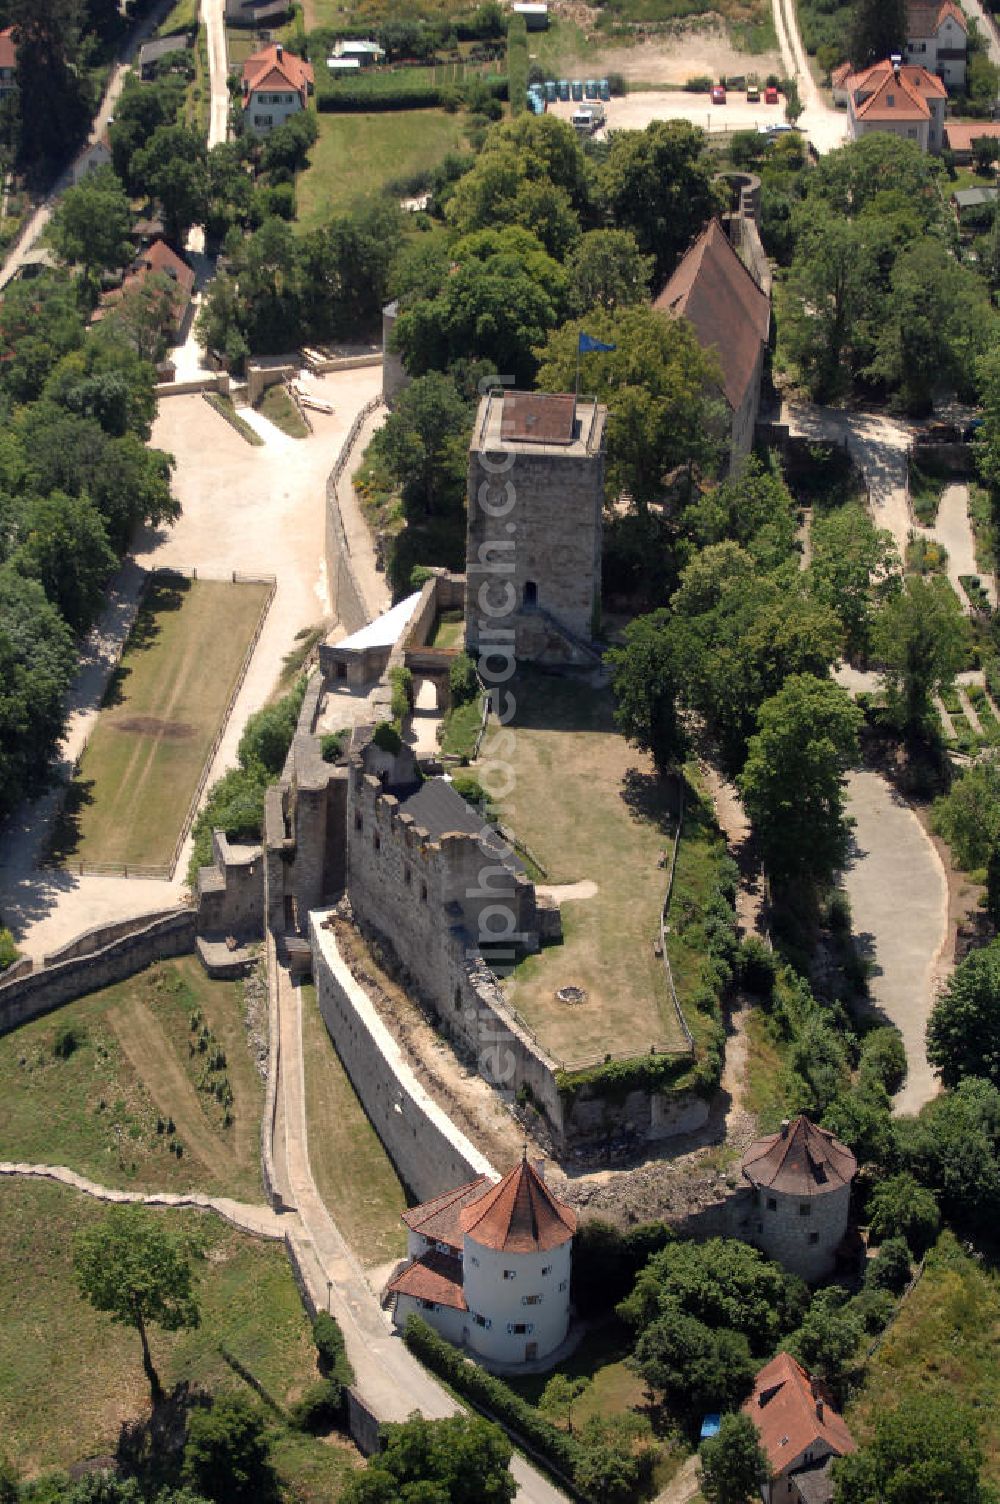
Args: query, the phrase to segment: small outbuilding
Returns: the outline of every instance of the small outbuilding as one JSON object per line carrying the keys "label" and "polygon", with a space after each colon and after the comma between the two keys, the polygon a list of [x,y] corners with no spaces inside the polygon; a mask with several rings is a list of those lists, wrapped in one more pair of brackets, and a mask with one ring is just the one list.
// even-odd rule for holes
{"label": "small outbuilding", "polygon": [[785,1121],[778,1132],[756,1140],[744,1154],[740,1164],[743,1176],[753,1189],[753,1209],[749,1240],[792,1272],[809,1281],[817,1281],[831,1272],[848,1226],[851,1183],[858,1167],[853,1153],[831,1133],[816,1126],[802,1114],[792,1121]]}

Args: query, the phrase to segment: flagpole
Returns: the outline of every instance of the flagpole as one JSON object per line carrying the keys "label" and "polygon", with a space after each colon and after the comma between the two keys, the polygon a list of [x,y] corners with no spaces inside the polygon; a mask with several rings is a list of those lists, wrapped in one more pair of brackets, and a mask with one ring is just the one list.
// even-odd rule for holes
{"label": "flagpole", "polygon": [[575,398],[575,406],[578,405],[580,384],[581,362],[581,340],[578,333],[577,350],[576,373]]}

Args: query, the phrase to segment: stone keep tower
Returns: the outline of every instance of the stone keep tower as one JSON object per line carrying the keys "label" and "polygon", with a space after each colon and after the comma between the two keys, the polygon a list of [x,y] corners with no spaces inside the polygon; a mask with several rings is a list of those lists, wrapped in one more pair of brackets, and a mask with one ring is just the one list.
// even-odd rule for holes
{"label": "stone keep tower", "polygon": [[606,408],[589,398],[498,390],[481,399],[470,448],[465,613],[467,650],[474,656],[487,652],[492,641],[518,659],[558,662],[587,661],[600,610],[602,525],[604,494]]}
{"label": "stone keep tower", "polygon": [[741,1160],[742,1174],[753,1188],[752,1243],[792,1272],[811,1282],[828,1274],[834,1265],[836,1250],[844,1236],[848,1220],[851,1182],[858,1165],[852,1152],[831,1134],[813,1125],[803,1114],[791,1122],[784,1122],[779,1132],[754,1141]]}

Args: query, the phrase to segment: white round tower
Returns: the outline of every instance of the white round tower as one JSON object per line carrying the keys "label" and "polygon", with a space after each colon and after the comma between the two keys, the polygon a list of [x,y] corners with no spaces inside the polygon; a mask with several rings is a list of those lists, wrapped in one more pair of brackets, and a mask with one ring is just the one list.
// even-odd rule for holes
{"label": "white round tower", "polygon": [[575,1212],[553,1194],[526,1157],[506,1176],[460,1212],[460,1224],[463,1234],[463,1289],[468,1308],[466,1321],[468,1346],[488,1362],[519,1364],[545,1358],[561,1345],[568,1331],[570,1315],[571,1243],[576,1229]]}
{"label": "white round tower", "polygon": [[836,1251],[847,1229],[851,1182],[858,1165],[852,1152],[831,1133],[815,1126],[802,1114],[792,1122],[784,1122],[779,1132],[754,1141],[741,1160],[742,1175],[755,1188],[750,1240],[765,1253],[805,1280],[814,1281],[828,1274],[834,1265]]}

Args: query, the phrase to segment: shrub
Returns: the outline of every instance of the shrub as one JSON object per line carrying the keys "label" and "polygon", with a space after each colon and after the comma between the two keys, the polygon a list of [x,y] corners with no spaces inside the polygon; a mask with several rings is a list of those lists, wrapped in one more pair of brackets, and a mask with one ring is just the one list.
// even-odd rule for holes
{"label": "shrub", "polygon": [[909,1281],[911,1273],[911,1254],[905,1239],[897,1236],[889,1239],[882,1244],[875,1259],[869,1262],[865,1272],[865,1284],[877,1290],[884,1290],[896,1294],[902,1293]]}
{"label": "shrub", "polygon": [[707,75],[697,75],[687,79],[684,85],[684,89],[689,92],[708,93],[711,89],[713,85],[713,79]]}
{"label": "shrub", "polygon": [[375,746],[391,755],[396,755],[400,752],[402,745],[401,735],[392,722],[388,721],[381,721],[375,726],[372,736],[372,741]]}
{"label": "shrub", "polygon": [[615,97],[624,97],[628,92],[628,84],[625,75],[619,72],[610,72],[607,76],[607,80],[610,94]]}
{"label": "shrub", "polygon": [[890,1095],[897,1092],[906,1078],[907,1068],[905,1049],[901,1033],[894,1027],[888,1026],[875,1029],[865,1036],[862,1046],[860,1062],[860,1073],[863,1083],[866,1077],[879,1081]]}
{"label": "shrub", "polygon": [[321,753],[323,760],[329,763],[336,762],[343,754],[348,738],[348,733],[345,728],[335,732],[324,734],[320,740]]}
{"label": "shrub", "polygon": [[0,972],[4,971],[18,959],[19,954],[12,935],[9,929],[0,927]]}
{"label": "shrub", "polygon": [[935,1240],[940,1224],[940,1214],[935,1196],[930,1190],[919,1184],[911,1174],[904,1172],[888,1178],[875,1187],[868,1204],[868,1217],[872,1238],[884,1242],[898,1238],[904,1239],[915,1256],[920,1257]]}
{"label": "shrub", "polygon": [[470,656],[463,652],[452,663],[449,673],[449,687],[453,706],[461,705],[475,698],[478,692],[479,684],[475,664]]}
{"label": "shrub", "polygon": [[410,669],[400,664],[390,669],[388,677],[391,687],[391,708],[393,719],[400,727],[412,708],[412,691],[413,677]]}
{"label": "shrub", "polygon": [[296,1429],[311,1434],[325,1434],[337,1424],[343,1412],[343,1389],[335,1379],[325,1378],[310,1385],[298,1401],[293,1404],[290,1410],[291,1420]]}
{"label": "shrub", "polygon": [[354,1372],[346,1353],[343,1334],[335,1318],[325,1312],[319,1312],[313,1323],[313,1340],[317,1350],[317,1362],[324,1376],[335,1380],[345,1388],[354,1382]]}
{"label": "shrub", "polygon": [[421,564],[415,564],[411,570],[409,577],[410,591],[419,591],[425,583],[434,576],[435,572],[432,567]]}
{"label": "shrub", "polygon": [[53,1053],[57,1058],[66,1060],[79,1048],[86,1042],[87,1033],[83,1025],[72,1023],[62,1023],[57,1030],[53,1046]]}
{"label": "shrub", "polygon": [[736,961],[737,976],[744,989],[759,998],[770,998],[773,992],[777,973],[777,960],[772,950],[757,936],[748,936],[740,946]]}

